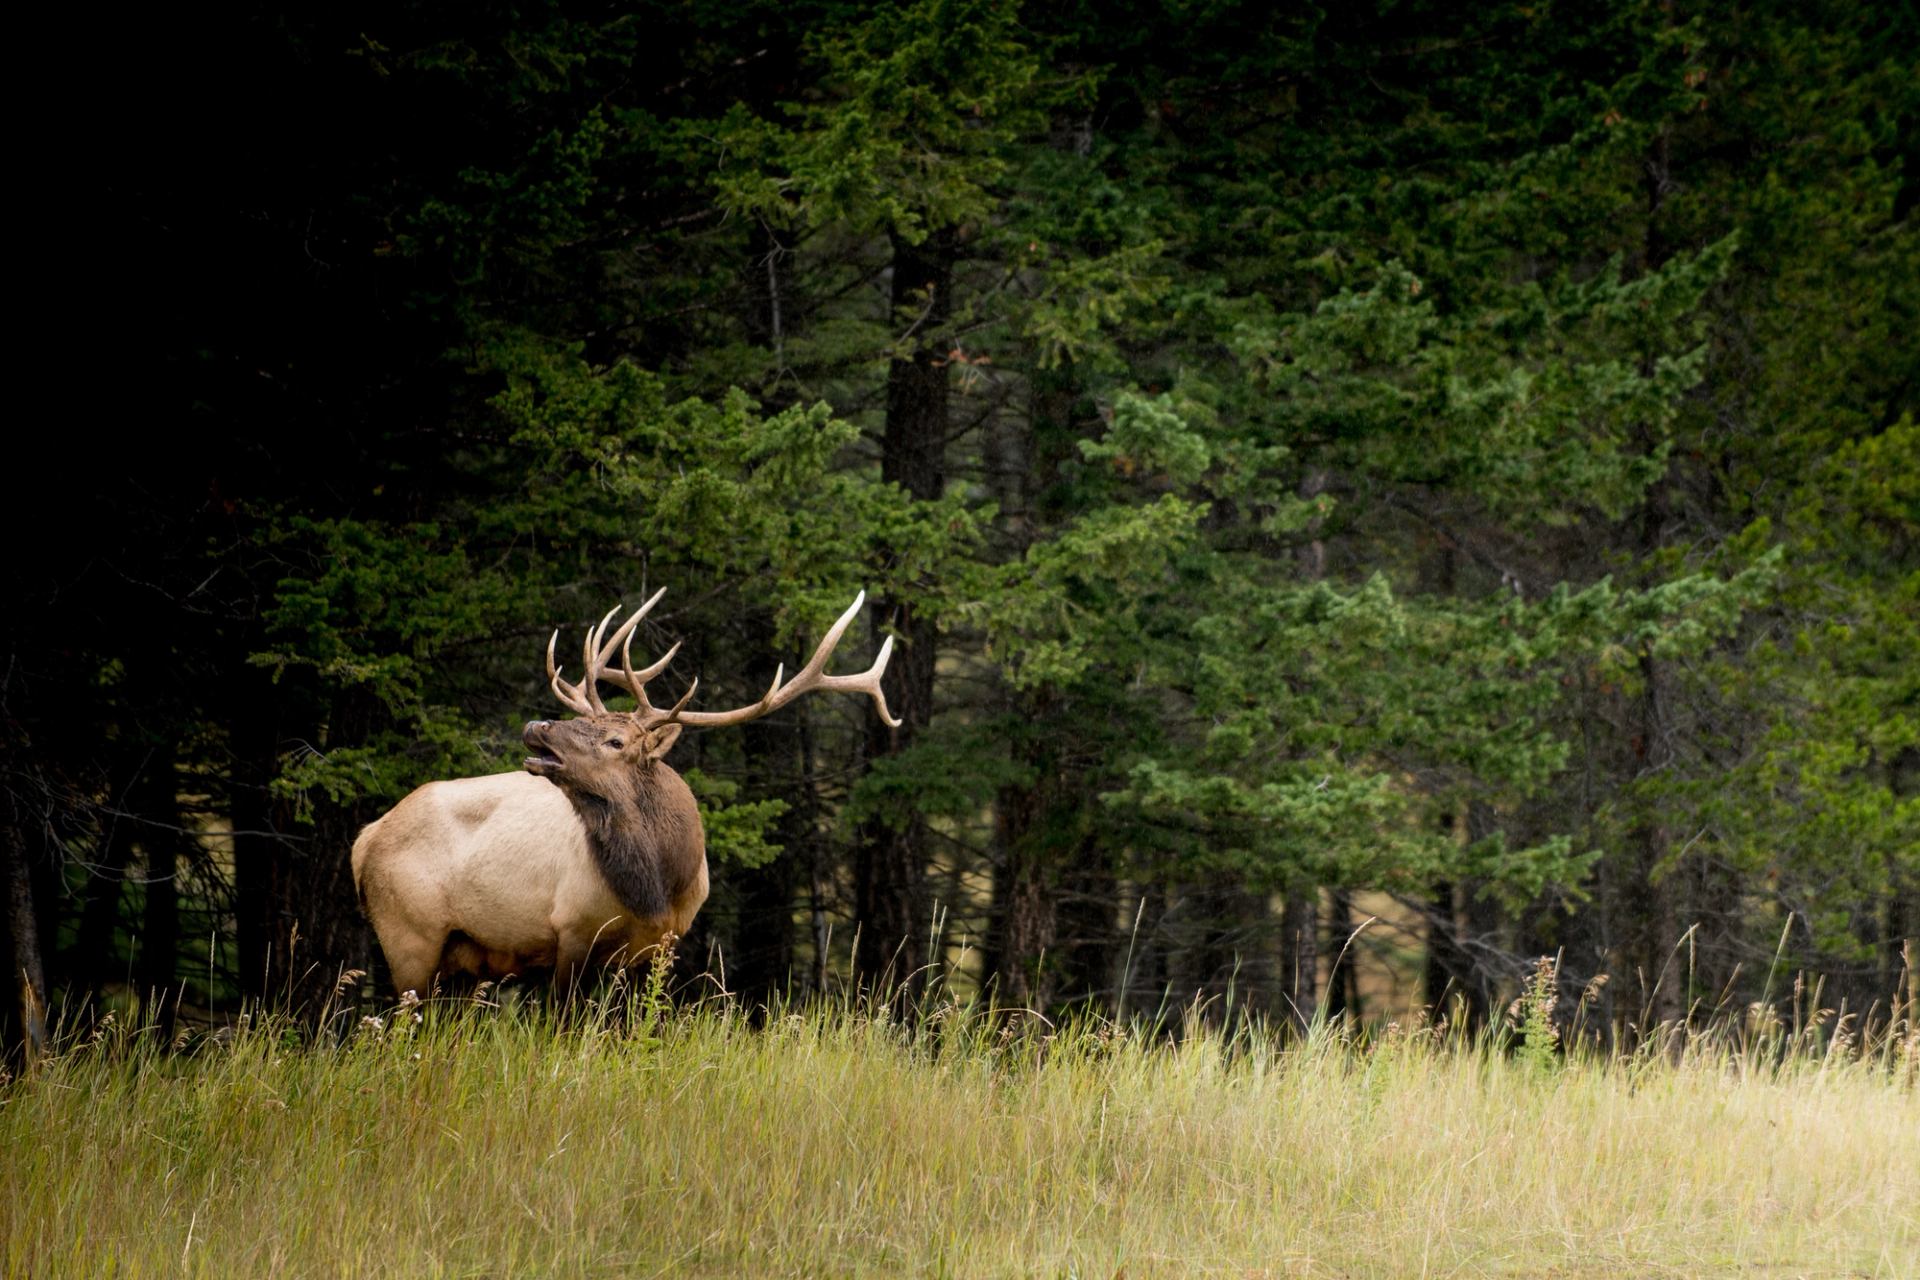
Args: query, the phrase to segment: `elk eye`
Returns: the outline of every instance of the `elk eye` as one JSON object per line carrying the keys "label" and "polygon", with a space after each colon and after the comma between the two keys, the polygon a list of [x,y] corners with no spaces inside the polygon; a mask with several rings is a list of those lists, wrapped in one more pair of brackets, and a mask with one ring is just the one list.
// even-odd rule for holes
{"label": "elk eye", "polygon": [[621,739],[615,738],[607,740],[606,745],[614,749],[623,749],[625,744]]}

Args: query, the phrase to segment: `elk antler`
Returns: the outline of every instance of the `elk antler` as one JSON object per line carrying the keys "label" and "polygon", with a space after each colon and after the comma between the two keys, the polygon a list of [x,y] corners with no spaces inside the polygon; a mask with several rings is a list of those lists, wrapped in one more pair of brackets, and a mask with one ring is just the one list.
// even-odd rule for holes
{"label": "elk antler", "polygon": [[602,642],[605,630],[620,610],[617,605],[595,627],[588,630],[583,649],[584,675],[578,685],[563,680],[555,663],[555,648],[559,632],[554,630],[547,647],[546,663],[550,686],[560,703],[581,715],[605,714],[607,710],[597,694],[597,682],[606,678],[605,667],[617,648],[621,651],[628,680],[646,681],[663,671],[680,647],[677,642],[660,661],[636,676],[625,662],[625,654],[630,644],[633,631],[665,594],[664,586],[641,605],[611,637]]}
{"label": "elk antler", "polygon": [[[617,606],[588,634],[582,654],[587,670],[578,686],[562,680],[553,662],[558,632],[550,639],[547,659],[550,684],[560,701],[578,714],[605,714],[594,685],[602,680],[622,682],[638,701],[634,718],[646,729],[676,723],[690,727],[714,727],[744,723],[777,710],[802,695],[815,690],[867,693],[883,721],[894,728],[901,723],[888,708],[880,681],[890,658],[893,637],[886,637],[871,669],[856,675],[827,675],[823,671],[836,646],[864,604],[864,590],[830,628],[806,665],[789,681],[783,682],[784,666],[779,667],[766,693],[755,703],[724,712],[694,712],[685,710],[699,684],[697,677],[673,708],[663,711],[653,706],[645,690],[646,683],[664,671],[681,646],[677,642],[659,661],[636,673],[629,658],[633,628],[664,594],[663,587],[610,636],[602,639],[618,610]],[[618,675],[606,671],[616,648],[621,656]]]}

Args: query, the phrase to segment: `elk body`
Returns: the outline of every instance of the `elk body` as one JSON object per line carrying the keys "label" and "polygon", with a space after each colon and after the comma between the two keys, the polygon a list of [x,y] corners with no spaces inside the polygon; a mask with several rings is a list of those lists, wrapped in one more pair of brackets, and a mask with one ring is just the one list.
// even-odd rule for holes
{"label": "elk body", "polygon": [[[683,935],[709,893],[704,834],[695,799],[683,779],[663,760],[683,729],[738,724],[772,712],[814,690],[866,693],[888,724],[894,724],[879,684],[892,648],[888,637],[871,669],[858,675],[827,676],[825,664],[865,601],[863,592],[829,630],[805,667],[787,682],[783,667],[759,702],[725,712],[688,711],[698,679],[671,709],[657,710],[648,699],[645,684],[666,669],[680,645],[640,672],[632,670],[631,635],[664,591],[651,597],[609,636],[618,607],[586,635],[580,683],[564,681],[554,661],[555,633],[546,650],[549,685],[574,718],[527,723],[523,737],[529,753],[521,772],[424,784],[363,830],[352,848],[352,870],[364,910],[373,923],[397,990],[427,994],[436,978],[461,974],[494,979],[544,968],[564,991],[592,964],[640,962],[670,933]],[[602,681],[622,685],[638,702],[632,712],[608,711],[597,690]]]}

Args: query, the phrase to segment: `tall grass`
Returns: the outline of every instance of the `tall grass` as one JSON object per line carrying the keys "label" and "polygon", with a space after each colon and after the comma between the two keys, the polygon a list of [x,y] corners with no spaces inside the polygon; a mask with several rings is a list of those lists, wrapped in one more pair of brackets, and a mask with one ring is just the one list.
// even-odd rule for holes
{"label": "tall grass", "polygon": [[1327,1025],[1296,1044],[1192,1023],[1179,1036],[1094,1024],[1059,1029],[937,1003],[912,1028],[857,1004],[774,1010],[760,1027],[725,999],[668,1012],[657,990],[621,990],[567,1019],[532,1008],[403,1007],[321,1044],[272,1019],[179,1052],[109,1028],[0,1088],[0,1260],[9,1276],[296,1275],[1442,1276],[1920,1275],[1920,1047],[1906,1022],[1870,1046],[1761,1026],[1671,1042],[1627,1058],[1565,1056],[1529,1029],[1527,1046],[1392,1026],[1365,1038]]}

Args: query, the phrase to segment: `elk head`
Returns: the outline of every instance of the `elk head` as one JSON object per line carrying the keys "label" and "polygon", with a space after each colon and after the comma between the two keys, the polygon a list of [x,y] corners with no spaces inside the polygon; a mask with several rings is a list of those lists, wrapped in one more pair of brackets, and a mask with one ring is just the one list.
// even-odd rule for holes
{"label": "elk head", "polygon": [[[784,680],[784,666],[778,668],[772,684],[758,702],[727,711],[688,711],[699,683],[697,677],[671,709],[657,709],[649,699],[646,684],[665,670],[681,646],[676,642],[656,663],[635,672],[630,651],[634,630],[665,593],[663,587],[608,636],[618,606],[586,635],[583,651],[584,674],[577,684],[564,680],[554,660],[558,630],[550,637],[546,658],[550,688],[576,718],[560,721],[528,722],[522,738],[531,753],[524,762],[527,772],[548,778],[576,797],[618,802],[631,798],[673,745],[684,727],[713,727],[743,723],[771,713],[804,694],[818,690],[868,693],[885,723],[901,723],[890,715],[880,683],[890,656],[892,637],[885,639],[871,669],[858,675],[826,675],[825,664],[864,603],[864,591],[830,628],[807,664],[790,680]],[[623,686],[638,703],[632,712],[611,712],[599,697],[598,686],[602,681]],[[617,652],[618,671],[609,669]]]}

